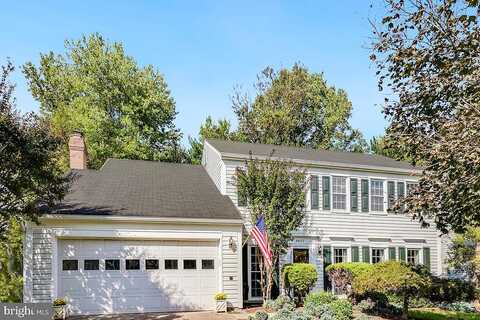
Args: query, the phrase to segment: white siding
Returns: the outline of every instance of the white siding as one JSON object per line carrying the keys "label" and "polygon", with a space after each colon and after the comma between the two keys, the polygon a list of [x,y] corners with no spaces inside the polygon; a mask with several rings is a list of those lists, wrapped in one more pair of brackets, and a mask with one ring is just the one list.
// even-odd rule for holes
{"label": "white siding", "polygon": [[202,164],[212,180],[222,194],[225,194],[225,167],[220,155],[217,150],[212,147],[206,140],[204,144],[202,156]]}
{"label": "white siding", "polygon": [[[440,274],[444,273],[443,259],[445,245],[434,228],[425,229],[420,227],[419,223],[404,215],[396,214],[387,214],[387,186],[386,181],[416,181],[415,177],[407,175],[391,174],[379,174],[372,172],[337,170],[322,168],[307,168],[307,175],[319,175],[319,210],[310,210],[310,191],[307,189],[307,213],[303,227],[297,232],[293,246],[310,247],[310,261],[317,264],[317,269],[322,273],[323,259],[320,248],[324,245],[342,247],[358,246],[360,253],[360,261],[362,261],[362,246],[387,248],[392,247],[422,248],[429,247],[431,251],[431,269],[433,273]],[[348,177],[354,177],[358,179],[358,212],[350,212],[350,182],[347,178],[347,211],[322,210],[322,183],[321,176],[344,175]],[[361,212],[361,204],[360,181],[362,179],[381,179],[385,181],[384,192],[384,204],[385,212],[378,213],[368,212]],[[228,160],[226,164],[226,193],[232,200],[237,205],[237,190],[232,178],[235,174],[236,168],[243,162]],[[249,214],[245,208],[239,208],[248,231],[251,225]],[[282,263],[291,262],[291,251],[281,259]],[[323,276],[320,272],[318,287],[323,287]],[[414,243],[408,242],[408,240],[421,240],[422,242]],[[388,239],[388,242],[383,242],[381,238]],[[341,237],[352,238],[347,241]],[[301,239],[302,244],[297,243]]]}
{"label": "white siding", "polygon": [[[45,220],[42,226],[28,225],[25,244],[25,258],[24,263],[25,283],[24,298],[25,302],[49,302],[56,297],[54,293],[58,287],[57,270],[60,266],[60,261],[56,262],[58,254],[56,248],[57,239],[81,238],[88,239],[113,239],[117,238],[138,240],[161,239],[168,236],[172,239],[187,239],[192,239],[215,235],[220,239],[221,243],[219,247],[221,264],[219,291],[223,290],[228,296],[228,303],[234,307],[243,307],[242,292],[242,267],[241,258],[242,224],[226,224],[214,223],[208,224],[164,223],[141,223],[132,218],[130,222],[123,222],[101,221],[96,222],[79,221],[73,222],[63,221]],[[230,246],[230,238],[232,238],[233,250]]]}

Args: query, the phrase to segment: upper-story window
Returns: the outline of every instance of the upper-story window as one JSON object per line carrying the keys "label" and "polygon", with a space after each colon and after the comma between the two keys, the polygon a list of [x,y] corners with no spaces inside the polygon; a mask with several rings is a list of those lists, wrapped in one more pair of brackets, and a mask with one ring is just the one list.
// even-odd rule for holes
{"label": "upper-story window", "polygon": [[374,211],[384,211],[384,192],[383,188],[384,182],[381,180],[371,180],[371,210]]}
{"label": "upper-story window", "polygon": [[333,176],[332,179],[332,199],[333,209],[346,210],[346,200],[347,196],[346,185],[346,179],[345,177]]}

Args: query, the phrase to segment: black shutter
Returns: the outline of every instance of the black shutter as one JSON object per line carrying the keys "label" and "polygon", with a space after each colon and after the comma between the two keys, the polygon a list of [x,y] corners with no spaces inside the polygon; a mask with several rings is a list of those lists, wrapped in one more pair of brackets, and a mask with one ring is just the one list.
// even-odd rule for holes
{"label": "black shutter", "polygon": [[430,271],[431,270],[430,255],[430,248],[423,248],[423,263],[426,268]]}
{"label": "black shutter", "polygon": [[396,248],[394,247],[390,247],[389,250],[389,260],[396,260]]}
{"label": "black shutter", "polygon": [[323,249],[323,254],[324,266],[327,266],[331,264],[332,262],[331,251],[331,247],[329,246],[324,246]]}
{"label": "black shutter", "polygon": [[[397,198],[400,202],[405,196],[405,183],[403,182],[397,182]],[[401,204],[401,210],[399,211],[403,212],[404,210],[404,204]]]}
{"label": "black shutter", "polygon": [[362,212],[368,212],[369,210],[369,181],[366,179],[362,179],[361,182],[361,198]]}
{"label": "black shutter", "polygon": [[355,178],[351,178],[350,181],[350,197],[351,211],[356,212],[358,211],[358,180]]}
{"label": "black shutter", "polygon": [[311,209],[318,209],[319,207],[319,185],[318,176],[316,176],[312,175],[310,179],[311,197]]}
{"label": "black shutter", "polygon": [[405,262],[406,262],[406,251],[405,247],[399,247],[399,260]]}
{"label": "black shutter", "polygon": [[393,207],[395,203],[395,183],[392,181],[388,181],[387,186],[388,205],[388,210],[391,210]]}
{"label": "black shutter", "polygon": [[323,203],[323,209],[326,210],[330,210],[330,177],[326,176],[325,176],[323,177],[322,178],[322,189],[323,199],[322,197]]}

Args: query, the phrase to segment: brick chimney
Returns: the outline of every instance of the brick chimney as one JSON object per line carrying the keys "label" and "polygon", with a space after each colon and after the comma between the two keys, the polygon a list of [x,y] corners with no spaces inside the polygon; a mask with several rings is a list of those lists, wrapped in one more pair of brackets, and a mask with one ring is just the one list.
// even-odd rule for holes
{"label": "brick chimney", "polygon": [[85,143],[83,135],[81,132],[75,132],[70,136],[68,145],[69,149],[70,168],[75,169],[82,170],[87,168],[87,152]]}

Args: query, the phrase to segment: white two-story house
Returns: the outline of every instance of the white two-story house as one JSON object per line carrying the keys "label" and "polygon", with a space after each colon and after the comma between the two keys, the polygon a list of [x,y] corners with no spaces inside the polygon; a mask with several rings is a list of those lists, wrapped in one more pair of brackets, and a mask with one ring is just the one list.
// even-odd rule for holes
{"label": "white two-story house", "polygon": [[291,161],[306,170],[310,181],[307,197],[307,214],[302,228],[298,230],[286,255],[281,258],[281,264],[293,262],[309,262],[315,264],[320,275],[316,289],[330,289],[323,273],[325,266],[333,262],[362,261],[372,263],[394,259],[427,265],[435,275],[444,272],[445,245],[436,229],[423,229],[408,216],[386,212],[398,197],[402,197],[415,182],[420,171],[410,165],[380,156],[352,153],[344,153],[214,140],[205,140],[202,165],[175,164],[149,161],[108,159],[99,171],[86,168],[86,147],[82,134],[76,133],[69,139],[70,165],[75,176],[69,193],[57,207],[49,208],[38,224],[29,224],[26,229],[24,248],[24,302],[50,302],[57,297],[66,297],[71,314],[99,314],[206,310],[214,308],[213,294],[221,291],[227,293],[229,306],[242,308],[245,302],[258,301],[261,297],[258,265],[259,253],[251,239],[244,244],[251,227],[250,219],[245,205],[238,196],[234,181],[235,170],[242,167],[251,154],[262,159],[273,152],[273,157]]}

